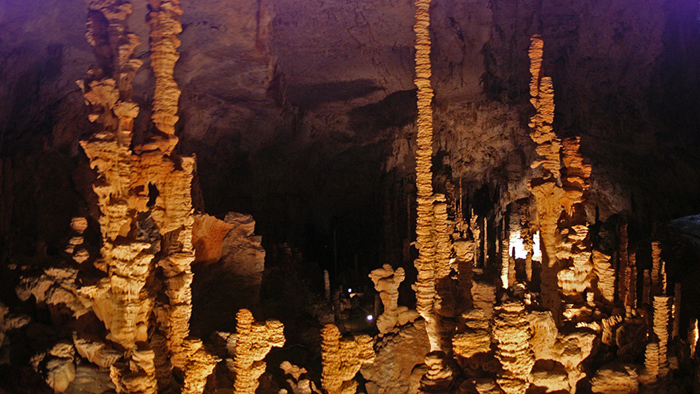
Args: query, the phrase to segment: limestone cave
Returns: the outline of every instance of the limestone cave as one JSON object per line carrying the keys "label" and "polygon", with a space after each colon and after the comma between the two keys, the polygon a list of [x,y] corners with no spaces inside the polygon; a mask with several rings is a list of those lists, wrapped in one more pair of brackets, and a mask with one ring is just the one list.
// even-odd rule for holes
{"label": "limestone cave", "polygon": [[689,0],[0,0],[0,394],[80,393],[93,394],[543,394],[547,393],[700,394],[700,285],[700,1]]}

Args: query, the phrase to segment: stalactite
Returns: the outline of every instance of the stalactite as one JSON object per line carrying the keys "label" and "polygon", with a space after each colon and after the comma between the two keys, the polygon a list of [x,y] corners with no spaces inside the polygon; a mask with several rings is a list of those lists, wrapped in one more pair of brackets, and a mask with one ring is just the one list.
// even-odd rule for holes
{"label": "stalactite", "polygon": [[531,180],[529,186],[535,198],[538,213],[542,254],[541,293],[543,305],[558,316],[561,308],[558,290],[557,277],[560,267],[556,254],[557,223],[562,210],[560,200],[564,192],[558,183],[561,168],[560,157],[561,142],[554,132],[552,126],[554,115],[554,95],[551,77],[542,76],[543,40],[537,35],[532,37],[528,54],[530,59],[530,70],[532,77],[530,85],[531,104],[536,108],[536,114],[532,117],[529,125],[531,129],[530,136],[537,145],[536,150],[540,158],[531,164],[533,168],[542,167],[543,172],[542,176]]}
{"label": "stalactite", "polygon": [[358,383],[353,380],[362,365],[373,361],[375,356],[371,337],[367,335],[361,335],[350,338],[343,338],[335,325],[329,323],[321,330],[322,338],[321,346],[323,365],[321,381],[323,389],[329,394],[354,394],[357,389]]}
{"label": "stalactite", "polygon": [[234,392],[241,394],[254,394],[258,384],[258,379],[265,371],[266,363],[262,361],[272,347],[280,347],[284,345],[285,341],[283,324],[276,320],[268,320],[264,323],[256,322],[251,312],[245,309],[240,309],[237,314],[236,343],[234,362],[234,368],[236,375],[234,386]]}

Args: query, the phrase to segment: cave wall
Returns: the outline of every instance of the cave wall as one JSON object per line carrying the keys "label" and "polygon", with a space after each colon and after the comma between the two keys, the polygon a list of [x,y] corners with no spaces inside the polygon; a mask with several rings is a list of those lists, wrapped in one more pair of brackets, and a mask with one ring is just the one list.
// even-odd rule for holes
{"label": "cave wall", "polygon": [[[413,81],[413,2],[408,0],[337,1],[243,0],[184,3],[181,55],[175,74],[182,89],[179,152],[198,156],[199,209],[220,216],[229,211],[252,213],[266,244],[289,241],[300,245],[304,254],[330,268],[336,254],[340,271],[357,259],[364,270],[407,259],[406,240],[412,236],[415,96]],[[700,39],[697,1],[681,0],[571,2],[567,1],[435,0],[432,7],[436,172],[439,179],[462,179],[465,201],[475,203],[475,195],[486,184],[495,204],[505,204],[528,195],[525,182],[534,153],[526,125],[529,117],[527,49],[530,35],[540,32],[545,42],[545,69],[555,82],[556,130],[561,136],[582,135],[582,153],[593,165],[590,211],[602,218],[623,210],[642,226],[695,212],[699,202],[698,140],[700,93]],[[69,218],[93,206],[87,160],[77,147],[77,139],[91,129],[76,81],[82,77],[93,59],[84,37],[85,3],[75,0],[38,1],[0,0],[0,154],[3,164],[3,256],[28,256],[58,254]],[[137,134],[145,134],[154,77],[141,71],[134,82],[136,99],[144,110],[136,121]],[[135,1],[135,21],[144,18],[146,5]],[[147,62],[147,40],[135,52]]]}

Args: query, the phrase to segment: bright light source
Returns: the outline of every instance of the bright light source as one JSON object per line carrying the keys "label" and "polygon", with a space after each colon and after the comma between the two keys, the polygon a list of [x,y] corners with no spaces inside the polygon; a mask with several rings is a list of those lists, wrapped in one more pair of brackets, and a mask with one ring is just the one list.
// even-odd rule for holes
{"label": "bright light source", "polygon": [[352,293],[352,289],[350,288],[348,288],[347,291],[348,293]]}
{"label": "bright light source", "polygon": [[[520,235],[519,231],[515,231],[510,233],[509,241],[509,245],[510,249],[515,251],[515,259],[527,259],[527,252],[525,248],[524,242]],[[532,257],[534,261],[541,261],[541,257],[540,242],[539,232],[536,232],[533,236],[533,255]]]}
{"label": "bright light source", "polygon": [[367,315],[366,317],[367,321],[371,322],[372,320],[373,322],[373,316],[371,315]]}

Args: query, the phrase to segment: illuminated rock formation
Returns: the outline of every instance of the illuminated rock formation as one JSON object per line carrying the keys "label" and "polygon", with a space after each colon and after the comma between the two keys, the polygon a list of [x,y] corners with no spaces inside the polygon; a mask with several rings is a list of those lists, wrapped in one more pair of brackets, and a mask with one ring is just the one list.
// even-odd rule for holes
{"label": "illuminated rock formation", "polygon": [[492,317],[496,300],[496,286],[492,284],[482,281],[473,281],[471,289],[473,304],[474,308],[483,310],[486,318],[489,319]]}
{"label": "illuminated rock formation", "polygon": [[[156,390],[152,383],[158,370],[158,387],[165,387],[170,379],[170,368],[175,367],[185,372],[187,358],[183,344],[189,333],[189,321],[191,314],[191,264],[194,259],[192,240],[193,212],[190,192],[194,162],[192,158],[168,156],[177,141],[173,135],[179,92],[173,78],[173,67],[177,58],[178,34],[181,30],[177,17],[181,12],[177,1],[150,2],[148,20],[151,30],[151,64],[156,75],[153,119],[157,127],[169,136],[165,144],[135,146],[136,155],[130,149],[133,132],[133,120],[138,113],[138,107],[131,99],[132,91],[131,82],[142,61],[133,57],[133,51],[139,42],[138,36],[127,31],[126,19],[131,12],[131,4],[123,1],[89,1],[88,40],[94,49],[101,68],[90,70],[88,79],[83,83],[84,95],[91,108],[90,120],[99,124],[99,130],[81,144],[98,176],[94,189],[101,213],[99,221],[102,239],[101,259],[109,276],[96,284],[83,287],[78,291],[109,331],[107,339],[126,349],[126,360],[112,365],[112,377],[118,392],[134,392]],[[157,301],[154,293],[145,286],[157,266],[162,269],[165,297]],[[156,329],[151,336],[148,329]],[[109,21],[109,28],[102,23]]]}
{"label": "illuminated rock formation", "polygon": [[427,366],[427,370],[421,379],[419,393],[425,393],[448,392],[453,380],[453,372],[449,365],[449,362],[446,355],[441,350],[428,353],[425,357],[425,365]]}
{"label": "illuminated rock formation", "polygon": [[623,223],[619,229],[619,255],[618,276],[619,274],[618,283],[618,299],[622,301],[626,305],[628,298],[628,296],[630,281],[628,266],[629,262],[628,247],[628,243],[627,224]]}
{"label": "illuminated rock formation", "polygon": [[[389,332],[400,322],[400,312],[398,306],[398,288],[400,284],[405,278],[405,274],[403,268],[393,269],[389,264],[385,264],[382,268],[376,269],[371,272],[369,276],[374,284],[375,290],[378,292],[384,307],[384,312],[377,318],[376,323],[380,336]],[[403,315],[410,314],[410,311],[406,310]]]}
{"label": "illuminated rock formation", "polygon": [[258,386],[258,379],[265,371],[266,363],[262,361],[272,347],[281,347],[285,344],[284,327],[278,320],[269,320],[263,323],[255,321],[251,312],[245,309],[240,309],[237,315],[236,339],[234,365],[236,376],[234,392],[244,394],[253,394]]}
{"label": "illuminated rock formation", "polygon": [[426,354],[430,351],[424,320],[420,319],[413,323],[400,328],[397,332],[378,338],[374,347],[376,354],[373,362],[362,365],[360,372],[366,381],[365,386],[368,393],[387,394],[409,392],[416,392],[419,386],[421,376],[425,371],[415,367],[424,363]]}
{"label": "illuminated rock formation", "polygon": [[661,266],[662,266],[660,242],[654,241],[652,244],[652,258],[651,281],[651,293],[652,297],[658,295],[662,295],[661,284]]}
{"label": "illuminated rock formation", "polygon": [[697,344],[700,337],[700,330],[698,326],[698,319],[693,319],[690,324],[688,330],[688,340],[690,354],[689,357],[691,359],[695,359]]}
{"label": "illuminated rock formation", "polygon": [[198,339],[187,338],[182,345],[184,354],[186,361],[184,383],[181,394],[199,394],[203,393],[206,385],[208,376],[212,373],[216,365],[219,360],[204,349],[202,341]]}
{"label": "illuminated rock formation", "polygon": [[361,335],[350,338],[343,338],[335,325],[329,323],[321,330],[322,338],[321,348],[322,352],[323,368],[321,382],[323,389],[329,394],[355,394],[358,383],[353,380],[363,364],[371,363],[375,357],[372,338],[366,335]]}
{"label": "illuminated rock formation", "polygon": [[529,385],[528,378],[535,362],[534,354],[530,344],[532,334],[527,314],[522,304],[518,302],[509,301],[496,308],[496,314],[494,319],[492,335],[496,346],[496,356],[501,363],[504,372],[498,376],[497,381],[502,390],[508,394],[525,393]]}
{"label": "illuminated rock formation", "polygon": [[653,326],[653,331],[658,343],[658,375],[660,379],[665,379],[669,373],[668,356],[669,324],[672,302],[673,302],[672,297],[664,296],[654,296],[654,301],[653,305],[654,309]]}
{"label": "illuminated rock formation", "polygon": [[454,240],[453,245],[455,255],[455,259],[458,276],[458,282],[459,302],[463,304],[464,308],[467,310],[471,308],[473,304],[471,291],[472,285],[473,271],[475,259],[475,253],[476,245],[475,241],[472,241],[461,238]]}
{"label": "illuminated rock formation", "polygon": [[510,222],[505,219],[502,221],[501,244],[501,281],[503,289],[507,289],[515,283],[510,282],[510,277],[509,273],[511,264],[510,243]]}
{"label": "illuminated rock formation", "polygon": [[592,257],[594,272],[598,280],[597,283],[597,288],[600,294],[605,301],[611,304],[614,302],[615,292],[615,271],[610,263],[611,257],[597,250],[593,250]]}
{"label": "illuminated rock formation", "polygon": [[591,381],[592,392],[603,394],[637,394],[639,391],[639,386],[638,375],[635,366],[630,364],[613,364],[604,366],[598,369]]}
{"label": "illuminated rock formation", "polygon": [[542,75],[542,61],[544,42],[539,36],[533,36],[529,50],[531,80],[530,87],[531,104],[536,108],[536,114],[530,119],[531,138],[537,145],[536,149],[539,159],[532,163],[532,168],[542,167],[542,176],[531,180],[529,186],[531,191],[535,197],[538,215],[540,232],[540,243],[542,250],[541,293],[543,305],[558,315],[561,308],[557,285],[557,277],[560,267],[556,254],[557,223],[562,210],[560,201],[565,192],[558,183],[560,175],[561,164],[560,159],[561,141],[556,135],[552,127],[554,116],[554,92],[551,78]]}
{"label": "illuminated rock formation", "polygon": [[458,329],[452,340],[453,350],[456,355],[464,359],[468,359],[479,353],[489,353],[491,346],[491,328],[488,320],[485,315],[484,310],[480,309],[473,309],[463,314],[464,327]]}
{"label": "illuminated rock formation", "polygon": [[674,292],[672,314],[672,321],[673,319],[672,328],[672,333],[671,338],[674,339],[678,338],[680,334],[680,323],[681,301],[681,283],[676,283],[674,287]]}
{"label": "illuminated rock formation", "polygon": [[176,145],[178,140],[175,136],[175,125],[178,119],[178,102],[181,93],[176,82],[173,77],[175,64],[179,58],[178,48],[181,44],[178,35],[183,30],[178,18],[182,13],[179,0],[149,0],[150,11],[147,17],[147,21],[150,27],[150,51],[151,65],[155,78],[155,89],[153,99],[152,120],[158,130],[165,134],[165,142],[158,144],[158,149],[168,155]]}
{"label": "illuminated rock formation", "polygon": [[287,361],[283,361],[280,366],[287,378],[286,382],[291,390],[291,392],[286,389],[280,390],[279,394],[322,394],[317,388],[314,382],[309,379],[307,375],[307,370],[294,365]]}
{"label": "illuminated rock formation", "polygon": [[416,35],[415,75],[415,83],[417,87],[417,106],[418,110],[417,121],[416,177],[417,199],[416,244],[419,254],[414,263],[418,272],[416,283],[412,284],[416,295],[416,309],[426,322],[426,327],[432,350],[440,350],[442,346],[438,317],[435,312],[434,301],[436,294],[436,242],[434,238],[434,230],[435,214],[434,207],[435,197],[433,193],[431,168],[432,164],[433,140],[432,99],[434,95],[430,80],[431,76],[431,68],[430,55],[431,49],[430,28],[430,0],[416,0],[415,19],[414,31]]}

